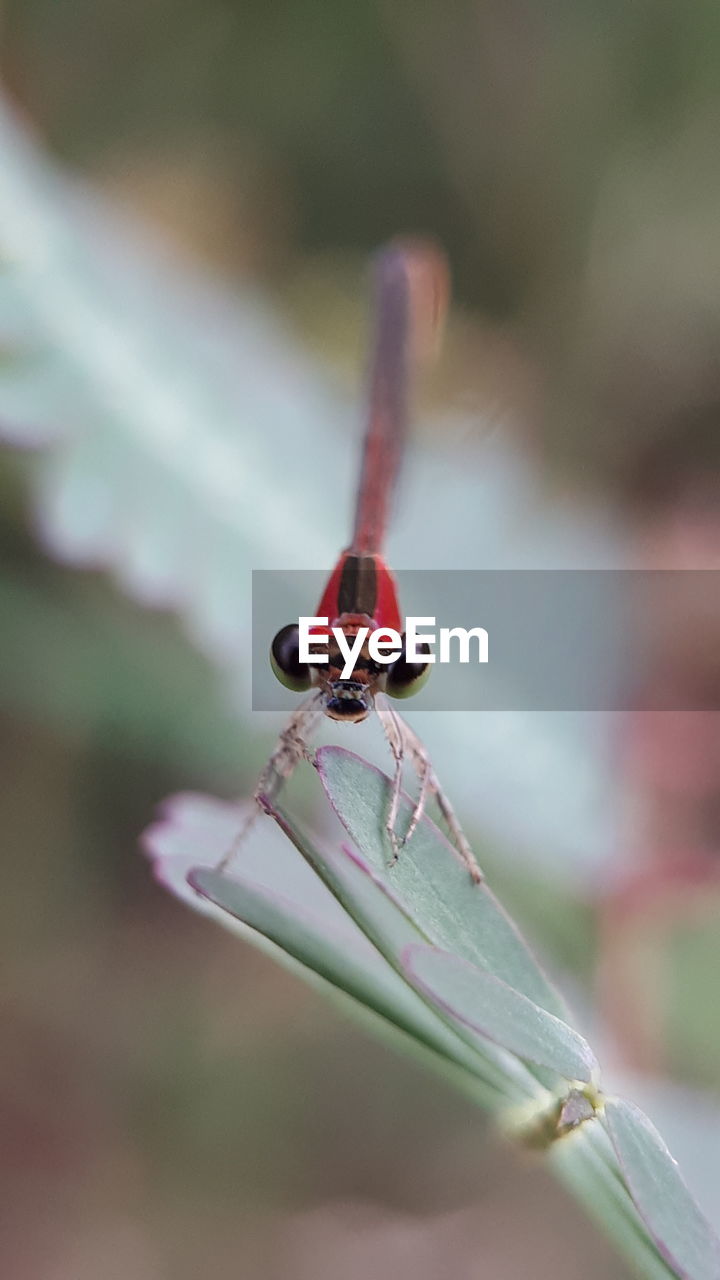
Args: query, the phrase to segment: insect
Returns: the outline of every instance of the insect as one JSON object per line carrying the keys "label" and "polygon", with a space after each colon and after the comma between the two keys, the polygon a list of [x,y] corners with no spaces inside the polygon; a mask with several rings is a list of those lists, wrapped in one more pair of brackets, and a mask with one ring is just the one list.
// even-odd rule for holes
{"label": "insect", "polygon": [[[424,242],[396,242],[381,250],[375,260],[375,335],[370,368],[367,427],[364,440],[352,536],[333,569],[314,616],[327,617],[328,627],[315,629],[329,634],[337,626],[351,644],[361,628],[403,631],[394,576],[383,558],[383,548],[407,433],[409,388],[418,367],[436,352],[448,302],[449,280],[445,258],[435,246]],[[349,678],[343,678],[344,660],[334,639],[327,640],[328,663],[301,662],[298,623],[291,623],[279,631],[271,643],[270,660],[275,674],[285,687],[309,694],[288,721],[254,791],[257,805],[220,867],[225,869],[261,808],[274,796],[302,758],[313,759],[306,744],[324,715],[336,721],[357,724],[376,710],[396,765],[385,823],[394,863],[417,827],[429,797],[434,797],[459,853],[476,883],[482,877],[475,858],[450,803],[438,782],[425,747],[387,699],[404,699],[420,689],[430,673],[430,662],[408,661],[404,648],[390,665],[381,665],[371,658],[366,637]],[[419,778],[419,792],[407,829],[401,838],[396,831],[404,763],[409,758]]]}

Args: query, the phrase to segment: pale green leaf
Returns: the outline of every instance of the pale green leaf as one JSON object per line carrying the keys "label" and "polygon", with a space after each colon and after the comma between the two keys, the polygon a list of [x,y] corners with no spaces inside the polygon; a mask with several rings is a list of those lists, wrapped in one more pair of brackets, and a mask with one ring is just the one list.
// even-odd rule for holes
{"label": "pale green leaf", "polygon": [[414,986],[450,1017],[527,1061],[556,1072],[567,1080],[590,1082],[599,1067],[587,1042],[567,1024],[538,1006],[495,976],[456,956],[433,947],[412,945],[404,952],[403,967]]}
{"label": "pale green leaf", "polygon": [[608,1131],[636,1207],[662,1254],[683,1280],[717,1280],[720,1275],[720,1240],[704,1217],[688,1189],[674,1160],[658,1132],[644,1113],[630,1102],[616,1098],[607,1100],[605,1113]]}
{"label": "pale green leaf", "polygon": [[[447,949],[492,973],[548,1011],[562,1017],[568,1014],[563,1001],[541,970],[520,933],[485,884],[475,885],[460,857],[430,819],[423,818],[395,865],[391,867],[392,851],[383,825],[390,798],[390,779],[349,751],[327,746],[318,752],[318,771],[329,800],[387,896],[400,904],[424,940]],[[405,829],[412,809],[406,798],[400,805],[399,830]]]}

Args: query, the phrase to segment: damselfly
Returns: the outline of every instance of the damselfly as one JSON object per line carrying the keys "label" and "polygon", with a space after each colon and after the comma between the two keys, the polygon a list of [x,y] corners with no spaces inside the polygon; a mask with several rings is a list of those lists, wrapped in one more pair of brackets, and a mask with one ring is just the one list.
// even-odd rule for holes
{"label": "damselfly", "polygon": [[[370,369],[368,423],[364,441],[351,544],[341,554],[324,590],[315,616],[328,618],[327,635],[339,627],[350,644],[362,628],[403,632],[394,576],[382,556],[391,506],[405,446],[410,386],[419,367],[437,350],[448,301],[449,283],[446,261],[438,249],[423,242],[397,242],[378,253],[375,266],[375,336]],[[434,797],[452,838],[474,881],[482,878],[471,849],[451,805],[437,779],[425,747],[387,699],[407,698],[422,687],[430,671],[430,662],[409,661],[404,648],[389,666],[374,661],[364,641],[349,679],[344,677],[345,660],[333,639],[328,640],[326,663],[301,662],[298,622],[283,627],[272,640],[270,662],[277,678],[293,691],[309,693],[283,731],[255,790],[256,807],[221,866],[226,868],[258,812],[269,803],[303,757],[313,760],[307,742],[324,715],[336,721],[355,723],[365,720],[373,709],[377,712],[395,762],[394,775],[385,823],[393,863],[414,832],[430,797]],[[419,791],[406,832],[400,837],[397,828],[404,762],[408,757],[419,777]]]}

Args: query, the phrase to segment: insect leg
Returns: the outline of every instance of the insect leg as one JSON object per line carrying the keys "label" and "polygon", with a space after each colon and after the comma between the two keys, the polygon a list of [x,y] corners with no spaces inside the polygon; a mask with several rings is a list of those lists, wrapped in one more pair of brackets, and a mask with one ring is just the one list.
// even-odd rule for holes
{"label": "insect leg", "polygon": [[[432,767],[427,750],[415,733],[386,702],[383,696],[379,694],[375,703],[377,711],[396,764],[392,795],[386,825],[393,850],[393,863],[397,860],[400,848],[410,840],[425,810],[428,796],[434,796],[454,843],[474,882],[479,883],[483,877],[472,850],[453,808]],[[410,757],[420,782],[420,789],[405,836],[400,839],[395,830],[400,798],[402,763],[406,756]]]}
{"label": "insect leg", "polygon": [[316,690],[298,706],[280,735],[273,751],[260,776],[253,794],[253,806],[228,850],[217,865],[217,870],[225,872],[236,856],[260,813],[265,811],[267,801],[275,798],[302,758],[309,758],[307,740],[314,731],[322,715],[322,693]]}

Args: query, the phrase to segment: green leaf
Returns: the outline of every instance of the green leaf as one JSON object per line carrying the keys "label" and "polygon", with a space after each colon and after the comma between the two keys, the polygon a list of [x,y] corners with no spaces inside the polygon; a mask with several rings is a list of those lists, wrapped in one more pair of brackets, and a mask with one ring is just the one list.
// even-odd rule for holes
{"label": "green leaf", "polygon": [[556,1175],[579,1202],[583,1204],[589,1215],[614,1242],[643,1280],[671,1280],[675,1273],[658,1253],[639,1216],[620,1174],[615,1156],[605,1131],[599,1123],[593,1122],[582,1126],[551,1146],[547,1156]]}
{"label": "green leaf", "polygon": [[231,876],[206,867],[196,867],[187,876],[189,884],[205,898],[274,943],[304,966],[429,1046],[455,1060],[469,1057],[429,1010],[358,930],[356,937],[335,929],[294,902],[238,876],[236,872]]}
{"label": "green leaf", "polygon": [[[240,879],[218,873],[216,867],[236,835],[241,817],[236,806],[200,794],[184,793],[167,800],[158,818],[143,835],[143,843],[159,882],[180,900],[256,946],[297,975],[328,991],[328,982],[343,1002],[349,997],[353,1014],[369,1022],[374,1033],[389,1041],[400,1039],[402,1047],[448,1077],[476,1103],[496,1108],[506,1095],[481,1077],[482,1059],[451,1030],[398,976],[289,845],[272,849],[273,857],[267,860],[267,837],[257,851],[251,847],[246,861],[253,871]],[[204,866],[196,866],[199,856],[207,859]]]}
{"label": "green leaf", "polygon": [[674,1160],[657,1131],[645,1114],[633,1104],[621,1099],[611,1099],[606,1102],[605,1115],[608,1131],[636,1207],[662,1254],[684,1280],[717,1280],[720,1275],[720,1242],[691,1195]]}
{"label": "green leaf", "polygon": [[[517,1055],[542,1063],[544,1070],[581,1080],[593,1072],[595,1062],[586,1044],[574,1032],[493,975],[453,955],[445,955],[417,941],[418,929],[380,881],[380,874],[356,853],[318,850],[283,812],[273,816],[326,887],[311,878],[300,860],[279,872],[270,867],[271,887],[219,874],[212,866],[196,868],[187,879],[194,851],[216,859],[225,851],[238,822],[238,808],[199,796],[181,796],[172,801],[145,841],[160,880],[185,901],[240,932],[311,981],[323,983],[359,1015],[371,1019],[376,1033],[394,1040],[444,1074],[478,1103],[505,1107],[509,1132],[523,1132],[537,1107],[539,1116],[564,1098],[542,1090]],[[716,1276],[717,1243],[692,1201],[657,1134],[641,1116],[641,1150],[622,1133],[617,1155],[603,1126],[590,1116],[572,1132],[551,1142],[547,1155],[556,1170],[647,1280],[665,1280],[673,1274],[693,1280]],[[390,966],[402,966],[403,957],[416,988],[405,988]],[[622,1104],[608,1103],[608,1118],[639,1115]],[[297,897],[285,897],[273,887],[282,880]],[[353,928],[352,919],[377,946],[375,951]],[[516,1127],[512,1122],[518,1102],[521,1106]],[[309,888],[317,891],[308,910]],[[657,1177],[658,1159],[664,1180]]]}
{"label": "green leaf", "polygon": [[[498,977],[545,1010],[563,1018],[568,1015],[564,1002],[539,967],[526,943],[485,883],[474,885],[462,860],[434,823],[424,817],[394,866],[390,866],[392,854],[383,824],[390,797],[390,779],[356,755],[340,748],[324,747],[317,752],[317,766],[325,791],[339,818],[369,865],[377,885],[409,918],[423,939],[466,959]],[[411,804],[405,796],[400,805],[399,828],[410,820]]]}
{"label": "green leaf", "polygon": [[589,1083],[599,1068],[588,1043],[564,1022],[544,1010],[495,976],[456,956],[433,947],[414,945],[405,949],[403,967],[414,986],[450,1017],[525,1060],[555,1072],[566,1079]]}
{"label": "green leaf", "polygon": [[[423,940],[417,928],[394,899],[386,894],[362,859],[348,850],[319,849],[280,806],[268,809],[280,827],[361,929],[396,970],[402,973],[402,956],[407,945]],[[498,1050],[487,1041],[483,1046],[465,1033],[455,1047],[455,1055],[463,1065],[467,1065],[491,1083],[506,1102],[516,1102],[538,1097],[538,1082],[514,1059],[498,1058]],[[438,1019],[447,1046],[448,1028]]]}

